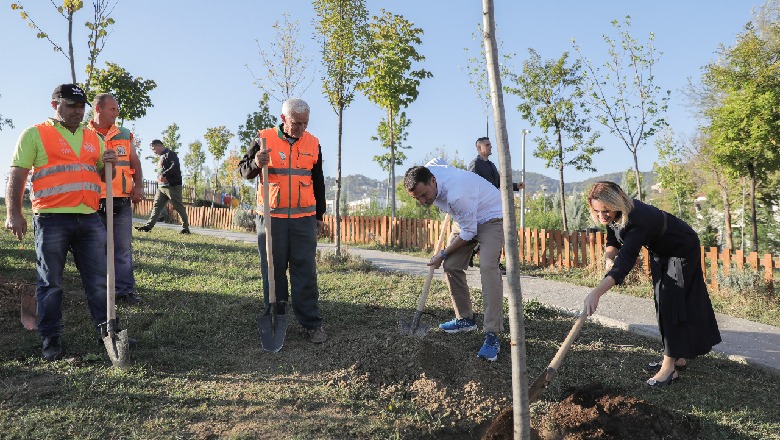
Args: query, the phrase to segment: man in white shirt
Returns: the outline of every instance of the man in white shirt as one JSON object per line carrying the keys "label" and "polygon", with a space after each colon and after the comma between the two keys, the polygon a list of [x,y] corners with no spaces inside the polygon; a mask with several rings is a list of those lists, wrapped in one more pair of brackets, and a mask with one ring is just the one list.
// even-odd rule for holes
{"label": "man in white shirt", "polygon": [[443,264],[447,284],[450,291],[456,317],[438,326],[447,333],[453,333],[476,330],[477,326],[465,273],[473,249],[478,243],[482,254],[480,269],[483,296],[485,341],[478,353],[479,357],[495,362],[500,350],[499,334],[503,331],[503,285],[498,263],[503,244],[502,207],[499,189],[477,174],[450,166],[440,159],[434,159],[423,167],[417,166],[410,168],[405,175],[404,186],[408,193],[422,205],[428,206],[433,204],[442,211],[450,214],[456,223],[446,247],[427,264],[436,268]]}

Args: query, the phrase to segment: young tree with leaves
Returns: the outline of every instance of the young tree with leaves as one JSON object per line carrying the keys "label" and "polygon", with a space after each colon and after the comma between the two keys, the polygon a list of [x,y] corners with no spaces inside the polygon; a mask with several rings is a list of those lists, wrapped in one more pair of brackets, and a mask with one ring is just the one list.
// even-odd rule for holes
{"label": "young tree with leaves", "polygon": [[[667,108],[670,91],[662,92],[660,86],[656,85],[653,69],[660,55],[654,48],[654,34],[650,33],[647,42],[642,46],[629,32],[631,23],[628,15],[622,24],[617,20],[613,20],[612,24],[618,35],[616,39],[607,35],[603,37],[608,47],[609,59],[602,66],[604,70],[594,66],[593,62],[583,57],[586,68],[585,76],[590,86],[591,106],[597,111],[596,119],[624,143],[633,156],[635,181],[639,199],[643,200],[638,161],[638,150],[661,128],[667,125],[663,115]],[[582,58],[582,52],[580,46],[573,41],[575,49]]]}
{"label": "young tree with leaves", "polygon": [[657,180],[661,185],[663,192],[670,195],[677,212],[677,217],[689,223],[692,220],[689,207],[695,191],[695,187],[691,170],[687,161],[687,152],[684,145],[678,140],[674,139],[674,130],[667,126],[654,141],[658,152],[658,161],[654,163],[653,168]]}
{"label": "young tree with leaves", "polygon": [[513,416],[514,440],[530,439],[530,418],[529,385],[526,362],[526,342],[519,268],[519,257],[517,227],[514,205],[514,195],[512,191],[512,173],[503,96],[503,91],[498,53],[493,0],[483,0],[483,37],[488,75],[494,113],[495,138],[498,148],[501,183],[500,187],[502,203],[504,246],[507,264],[507,280],[510,288],[509,297],[509,313],[511,345]]}
{"label": "young tree with leaves", "polygon": [[[418,52],[415,46],[423,44],[420,36],[424,33],[421,28],[414,27],[413,23],[402,17],[382,9],[379,16],[374,16],[369,26],[371,37],[368,54],[366,72],[367,80],[357,85],[369,100],[386,111],[387,119],[390,123],[391,187],[395,188],[395,140],[393,123],[395,114],[415,100],[419,93],[418,88],[422,79],[430,78],[434,75],[424,69],[413,70],[413,64],[423,62],[426,58]],[[391,204],[392,219],[396,217],[396,198],[393,192]]]}
{"label": "young tree with leaves", "polygon": [[238,127],[237,135],[240,147],[246,149],[257,136],[260,130],[278,125],[278,121],[276,117],[271,114],[268,103],[269,99],[269,95],[265,92],[258,103],[259,111],[248,114],[246,122]]}
{"label": "young tree with leaves", "polygon": [[[377,163],[380,167],[387,172],[387,192],[386,199],[390,201],[390,193],[392,186],[392,173],[395,167],[391,165],[391,160],[395,160],[394,166],[401,166],[407,157],[402,150],[407,149],[411,149],[411,146],[404,145],[408,136],[407,130],[412,121],[406,118],[406,112],[400,112],[395,121],[389,124],[385,118],[381,119],[377,131],[377,135],[370,138],[373,141],[379,141],[382,146],[388,149],[385,154],[373,156],[373,161]],[[395,152],[393,155],[390,150],[390,145],[395,145]],[[394,131],[391,135],[390,127],[394,127]],[[390,135],[396,138],[391,141]]]}
{"label": "young tree with leaves", "polygon": [[[88,50],[88,63],[86,67],[86,78],[83,89],[88,94],[90,90],[90,86],[94,67],[97,59],[104,47],[109,27],[114,24],[114,20],[110,16],[119,0],[93,0],[93,20],[85,23],[89,33],[87,44]],[[61,53],[69,61],[72,83],[77,84],[75,65],[73,31],[74,14],[83,8],[83,0],[63,0],[60,7],[52,0],[50,1],[60,15],[65,18],[68,24],[67,33],[68,37],[67,42],[68,50],[64,50],[60,44],[54,41],[48,33],[43,30],[25,10],[23,2],[18,1],[11,4],[11,9],[19,12],[21,18],[29,24],[30,28],[36,31],[36,37],[40,39],[46,39],[53,47],[55,51]]]}
{"label": "young tree with leaves", "polygon": [[719,104],[706,111],[711,123],[708,130],[715,160],[734,176],[743,176],[749,179],[753,252],[759,250],[756,200],[757,188],[768,175],[780,169],[780,155],[776,154],[780,146],[780,73],[777,67],[780,57],[780,52],[773,49],[766,38],[761,37],[749,22],[733,47],[721,49],[721,62],[705,66],[704,82],[721,97]]}
{"label": "young tree with leaves", "polygon": [[115,96],[119,105],[119,125],[123,125],[125,121],[133,121],[141,118],[146,115],[147,109],[153,106],[149,93],[157,87],[155,80],[146,80],[141,77],[134,77],[126,70],[116,63],[106,62],[106,69],[95,69],[93,76],[93,89],[86,92],[91,101],[97,93],[110,93]]}
{"label": "young tree with leaves", "polygon": [[521,75],[510,75],[518,88],[506,87],[507,93],[512,93],[520,97],[521,102],[518,108],[522,116],[532,124],[539,127],[544,135],[535,137],[536,147],[534,156],[546,160],[546,168],[554,168],[558,170],[563,230],[569,231],[566,206],[564,169],[568,166],[572,166],[577,170],[596,171],[592,164],[592,157],[604,149],[595,145],[599,133],[592,133],[588,121],[588,111],[580,60],[568,61],[569,53],[565,52],[556,60],[543,61],[534,49],[529,49],[529,57],[523,64],[523,71]]}
{"label": "young tree with leaves", "polygon": [[272,27],[276,32],[275,38],[270,42],[270,52],[264,50],[259,40],[255,40],[258,46],[261,69],[264,73],[262,78],[255,76],[251,69],[247,66],[255,80],[255,84],[272,98],[280,102],[303,94],[313,81],[306,79],[308,69],[312,64],[310,59],[303,57],[304,46],[300,40],[300,26],[297,20],[289,22],[290,13],[284,12],[282,25],[277,20]]}
{"label": "young tree with leaves", "polygon": [[202,148],[202,143],[197,140],[192,142],[188,145],[189,151],[184,155],[185,175],[185,180],[194,188],[197,194],[198,186],[198,181],[204,170],[204,165],[206,160],[206,156]]}
{"label": "young tree with leaves", "polygon": [[220,163],[225,154],[231,139],[235,135],[224,126],[217,126],[219,127],[208,128],[204,136],[206,141],[208,150],[214,158],[215,162],[215,176],[214,191],[220,191],[218,176],[220,167]]}
{"label": "young tree with leaves", "polygon": [[179,127],[175,122],[170,125],[161,133],[163,137],[161,139],[166,146],[168,148],[177,153],[183,144],[180,141]]}
{"label": "young tree with leaves", "polygon": [[336,246],[335,253],[337,257],[341,255],[340,210],[343,116],[344,111],[353,101],[357,84],[362,80],[369,37],[367,29],[368,14],[364,0],[314,0],[313,5],[317,14],[316,27],[318,39],[322,49],[322,58],[325,74],[322,79],[322,89],[337,117],[337,163],[335,217],[336,221]]}

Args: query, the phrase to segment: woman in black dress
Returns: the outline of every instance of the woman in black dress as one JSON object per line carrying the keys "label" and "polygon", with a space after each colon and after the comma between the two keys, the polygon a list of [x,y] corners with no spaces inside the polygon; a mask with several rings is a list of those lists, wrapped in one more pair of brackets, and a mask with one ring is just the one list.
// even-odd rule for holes
{"label": "woman in black dress", "polygon": [[659,387],[668,385],[679,376],[676,370],[683,370],[688,359],[708,353],[721,339],[703,275],[700,256],[700,244],[697,234],[688,224],[672,215],[637,200],[631,200],[617,184],[610,182],[596,182],[590,190],[587,198],[593,219],[607,227],[606,262],[608,271],[601,283],[585,297],[585,309],[589,315],[596,311],[600,298],[613,286],[621,283],[634,266],[640,250],[644,245],[649,250],[656,314],[664,349],[663,361],[649,364],[645,369],[657,373],[647,381],[647,385]]}

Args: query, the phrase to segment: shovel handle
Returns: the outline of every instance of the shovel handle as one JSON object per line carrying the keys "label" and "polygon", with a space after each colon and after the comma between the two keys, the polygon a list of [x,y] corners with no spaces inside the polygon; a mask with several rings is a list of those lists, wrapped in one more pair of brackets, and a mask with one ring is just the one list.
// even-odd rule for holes
{"label": "shovel handle", "polygon": [[[431,266],[425,282],[423,290],[418,301],[417,312],[416,316],[419,318],[419,314],[423,311],[427,298],[428,293],[432,282],[433,275],[435,270],[433,266]],[[434,255],[438,254],[442,248],[445,237],[447,233],[449,224],[451,217],[449,213],[445,217],[444,221],[442,225],[442,229],[435,246]]]}
{"label": "shovel handle", "polygon": [[107,275],[107,320],[110,322],[116,320],[115,299],[115,276],[114,253],[114,224],[113,220],[114,212],[112,180],[113,170],[113,164],[107,161],[104,165],[105,176],[106,198],[105,204],[106,214],[106,237],[107,249],[106,253]]}
{"label": "shovel handle", "polygon": [[548,369],[558,370],[566,354],[572,346],[575,339],[576,339],[586,320],[588,315],[587,311],[583,309],[577,321],[572,328],[561,346],[555,356],[549,364]]}
{"label": "shovel handle", "polygon": [[[268,166],[267,164],[262,167],[263,215],[266,235],[265,240],[267,261],[269,301],[270,305],[276,302],[274,271],[272,237],[271,225],[269,184],[268,181]],[[266,139],[262,137],[258,139],[260,147],[259,153],[266,151]]]}

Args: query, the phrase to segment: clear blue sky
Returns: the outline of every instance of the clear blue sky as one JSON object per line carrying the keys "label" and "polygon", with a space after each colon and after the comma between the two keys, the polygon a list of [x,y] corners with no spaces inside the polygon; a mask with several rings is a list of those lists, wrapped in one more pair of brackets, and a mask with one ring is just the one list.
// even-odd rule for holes
{"label": "clear blue sky", "polygon": [[[116,21],[99,61],[100,68],[107,61],[117,63],[136,76],[155,80],[158,86],[151,95],[154,105],[143,119],[127,123],[143,140],[141,156],[149,155],[148,144],[173,122],[179,124],[183,149],[193,140],[202,140],[207,127],[224,125],[234,132],[257,107],[260,94],[245,64],[259,70],[256,38],[269,51],[268,43],[275,36],[271,25],[287,11],[301,23],[303,49],[316,67],[321,58],[311,37],[315,15],[309,1],[190,1],[120,0],[112,16]],[[678,134],[692,134],[697,126],[680,91],[690,78],[699,79],[702,66],[714,60],[719,44],[731,45],[759,2],[748,0],[662,0],[655,2],[616,0],[582,1],[495,1],[498,35],[506,51],[518,54],[513,63],[516,73],[531,46],[545,59],[557,58],[565,51],[573,52],[571,39],[575,37],[587,56],[600,65],[606,58],[606,46],[600,36],[612,33],[611,20],[632,16],[632,34],[642,42],[653,31],[656,48],[663,52],[655,74],[658,85],[673,92],[667,119]],[[420,52],[428,59],[421,65],[435,75],[421,84],[419,98],[405,110],[410,119],[408,161],[396,172],[402,175],[408,166],[419,164],[437,148],[468,161],[475,156],[474,140],[485,133],[485,120],[480,103],[461,68],[468,64],[464,48],[479,51],[472,35],[482,19],[481,0],[425,1],[387,1],[367,0],[368,13],[376,15],[381,6],[412,21],[425,31]],[[26,26],[5,1],[0,9],[0,35],[4,41],[0,74],[0,115],[12,119],[16,128],[0,130],[0,177],[4,183],[15,142],[23,129],[51,117],[50,96],[56,84],[71,82],[67,60]],[[345,111],[342,174],[361,174],[377,179],[387,177],[371,158],[383,150],[371,139],[384,112],[361,96]],[[302,95],[312,107],[309,131],[319,137],[324,151],[326,176],[336,176],[337,118],[322,94],[319,70],[312,85]],[[514,96],[504,95],[512,166],[520,169],[521,129],[528,128],[533,132],[527,139],[526,169],[556,178],[557,174],[531,155],[534,145],[531,139],[540,132],[521,119]],[[596,174],[626,170],[633,165],[627,148],[595,122],[592,126],[602,132],[600,143],[606,150],[595,158]],[[59,44],[66,45],[66,21],[56,13],[49,2],[27,0],[25,9]],[[87,1],[76,17],[78,79],[83,81],[86,62],[86,37],[83,24],[90,15]],[[656,155],[652,142],[640,150],[640,169],[650,170]],[[566,181],[580,181],[595,174],[566,170]],[[153,177],[153,163],[144,162],[144,174]],[[280,114],[280,102],[271,102],[272,113]],[[234,140],[228,149],[245,149]]]}

